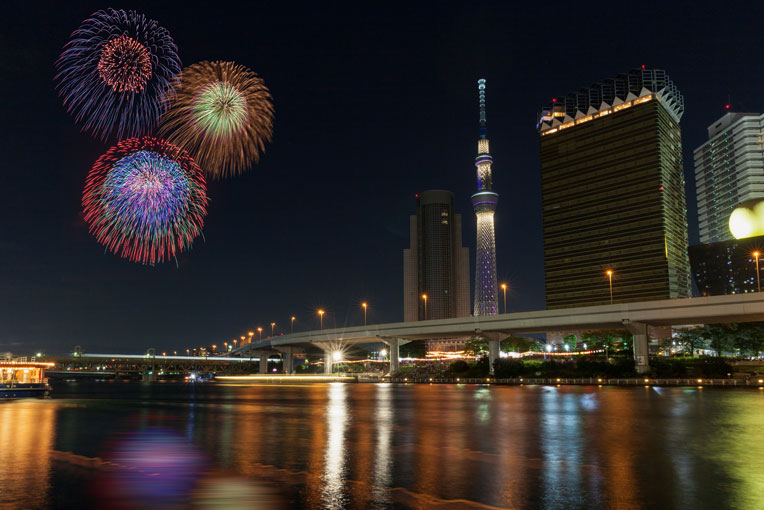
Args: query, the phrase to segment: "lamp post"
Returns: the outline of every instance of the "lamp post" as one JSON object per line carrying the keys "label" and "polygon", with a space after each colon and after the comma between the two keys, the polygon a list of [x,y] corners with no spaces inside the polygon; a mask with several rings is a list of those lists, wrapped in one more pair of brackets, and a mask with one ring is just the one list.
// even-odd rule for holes
{"label": "lamp post", "polygon": [[364,311],[364,326],[368,325],[367,324],[367,308],[368,306],[366,302],[363,302],[361,305]]}
{"label": "lamp post", "polygon": [[323,327],[323,317],[325,313],[326,312],[322,309],[319,309],[318,312],[320,319],[320,328],[322,331]]}
{"label": "lamp post", "polygon": [[501,283],[501,287],[503,291],[504,303],[504,314],[508,313],[507,312],[507,291],[508,285],[505,283]]}
{"label": "lamp post", "polygon": [[759,261],[760,253],[759,251],[755,251],[751,254],[754,256],[756,265],[757,290],[757,291],[761,293],[760,282]]}
{"label": "lamp post", "polygon": [[259,337],[259,340],[263,339],[262,338],[262,332],[263,328],[262,327],[258,327],[257,329]]}
{"label": "lamp post", "polygon": [[271,322],[270,324],[271,328],[271,337],[275,336],[274,335],[274,329],[276,324],[275,322]]}
{"label": "lamp post", "polygon": [[421,296],[424,302],[424,319],[426,322],[427,318],[427,294],[422,294],[422,296]]}
{"label": "lamp post", "polygon": [[[253,335],[254,337],[254,332],[250,331],[249,333],[248,331],[249,339],[249,343],[251,343],[252,339]],[[242,344],[243,346],[243,341]]]}
{"label": "lamp post", "polygon": [[610,300],[610,303],[613,304],[613,298],[612,281],[612,277],[613,273],[612,269],[607,269],[606,273],[609,279]]}

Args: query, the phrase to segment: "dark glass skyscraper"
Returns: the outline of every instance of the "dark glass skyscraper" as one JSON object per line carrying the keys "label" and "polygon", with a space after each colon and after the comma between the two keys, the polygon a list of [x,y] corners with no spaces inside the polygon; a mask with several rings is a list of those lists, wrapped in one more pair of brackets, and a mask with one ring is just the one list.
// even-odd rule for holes
{"label": "dark glass skyscraper", "polygon": [[612,271],[612,300],[622,302],[688,297],[691,292],[684,182],[682,160],[680,120],[684,110],[683,98],[664,71],[640,69],[627,73],[555,99],[542,111],[537,125],[540,141],[546,296],[547,309],[611,303],[608,269]]}
{"label": "dark glass skyscraper", "polygon": [[[411,321],[469,316],[469,249],[462,247],[461,216],[454,213],[454,197],[452,192],[441,190],[430,190],[417,195],[417,215],[411,217],[411,247],[404,250],[404,321]],[[427,295],[427,309],[425,318],[425,301],[421,295]]]}

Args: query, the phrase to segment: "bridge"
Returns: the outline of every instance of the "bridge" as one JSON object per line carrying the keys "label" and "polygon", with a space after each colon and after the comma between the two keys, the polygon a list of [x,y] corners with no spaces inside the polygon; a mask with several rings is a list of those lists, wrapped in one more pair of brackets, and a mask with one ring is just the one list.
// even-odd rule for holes
{"label": "bridge", "polygon": [[56,362],[56,369],[47,371],[48,377],[95,377],[99,378],[121,376],[140,375],[146,380],[155,380],[157,372],[188,374],[192,372],[206,372],[249,373],[254,370],[259,359],[239,356],[192,356],[157,354],[154,349],[148,349],[146,354],[84,353],[78,345],[70,356],[46,356],[45,360]]}
{"label": "bridge", "polygon": [[[384,343],[389,347],[390,373],[397,373],[399,366],[399,346],[413,340],[473,337],[482,337],[488,341],[490,368],[493,372],[493,361],[499,357],[499,341],[509,335],[514,334],[577,330],[621,329],[633,334],[635,367],[638,373],[649,372],[648,347],[650,326],[676,326],[736,322],[764,321],[764,293],[751,293],[734,295],[651,301],[514,313],[484,316],[383,324],[310,331],[290,334],[252,342],[234,349],[229,355],[251,358],[255,355],[267,361],[267,352],[281,351],[285,373],[292,373],[293,354],[302,350],[319,347],[324,353],[324,371],[331,374],[333,353],[352,344]],[[264,372],[261,361],[260,371]]]}

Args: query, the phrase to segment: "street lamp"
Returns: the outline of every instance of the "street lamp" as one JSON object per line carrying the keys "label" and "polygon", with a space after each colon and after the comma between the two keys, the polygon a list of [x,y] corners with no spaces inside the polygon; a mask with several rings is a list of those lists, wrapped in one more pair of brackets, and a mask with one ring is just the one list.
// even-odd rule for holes
{"label": "street lamp", "polygon": [[754,256],[756,265],[757,288],[757,292],[761,292],[760,283],[759,261],[760,253],[759,251],[755,251],[751,254]]}
{"label": "street lamp", "polygon": [[271,337],[275,336],[274,335],[274,329],[276,324],[275,322],[271,322],[270,324],[272,332],[271,333]]}
{"label": "street lamp", "polygon": [[259,340],[263,339],[262,338],[262,332],[263,328],[261,327],[257,327],[257,331],[259,336]]}
{"label": "street lamp", "polygon": [[421,296],[424,302],[424,319],[426,322],[427,318],[427,294],[422,294],[422,296]]}
{"label": "street lamp", "polygon": [[613,273],[612,269],[607,269],[606,273],[609,279],[610,299],[610,303],[613,304],[613,298],[612,281],[612,277]]}
{"label": "street lamp", "polygon": [[323,317],[325,313],[326,312],[322,309],[320,309],[319,308],[318,313],[320,317],[320,328],[322,331],[323,327]]}
{"label": "street lamp", "polygon": [[507,311],[507,291],[508,285],[505,283],[501,283],[501,287],[503,291],[504,303],[504,312],[506,315]]}
{"label": "street lamp", "polygon": [[367,306],[368,306],[366,302],[363,302],[361,305],[364,311],[364,326],[368,325],[367,324]]}
{"label": "street lamp", "polygon": [[291,333],[295,332],[294,331],[294,323],[297,317],[293,316],[291,318]]}

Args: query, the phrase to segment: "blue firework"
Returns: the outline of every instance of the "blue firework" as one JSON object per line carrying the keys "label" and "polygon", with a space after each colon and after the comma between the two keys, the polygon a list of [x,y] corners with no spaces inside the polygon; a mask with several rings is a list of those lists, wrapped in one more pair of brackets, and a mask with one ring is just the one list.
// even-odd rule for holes
{"label": "blue firework", "polygon": [[173,93],[172,82],[182,69],[175,43],[166,29],[144,15],[133,11],[107,9],[98,11],[84,21],[73,33],[56,63],[56,87],[65,107],[85,131],[104,140],[114,136],[118,139],[138,136],[152,130],[167,107]]}
{"label": "blue firework", "polygon": [[207,204],[205,180],[199,167],[185,152],[162,140],[145,137],[125,140],[112,148],[95,163],[88,176],[83,197],[85,219],[97,240],[109,250],[132,261],[153,264],[173,257],[191,247],[193,241],[201,232]]}

